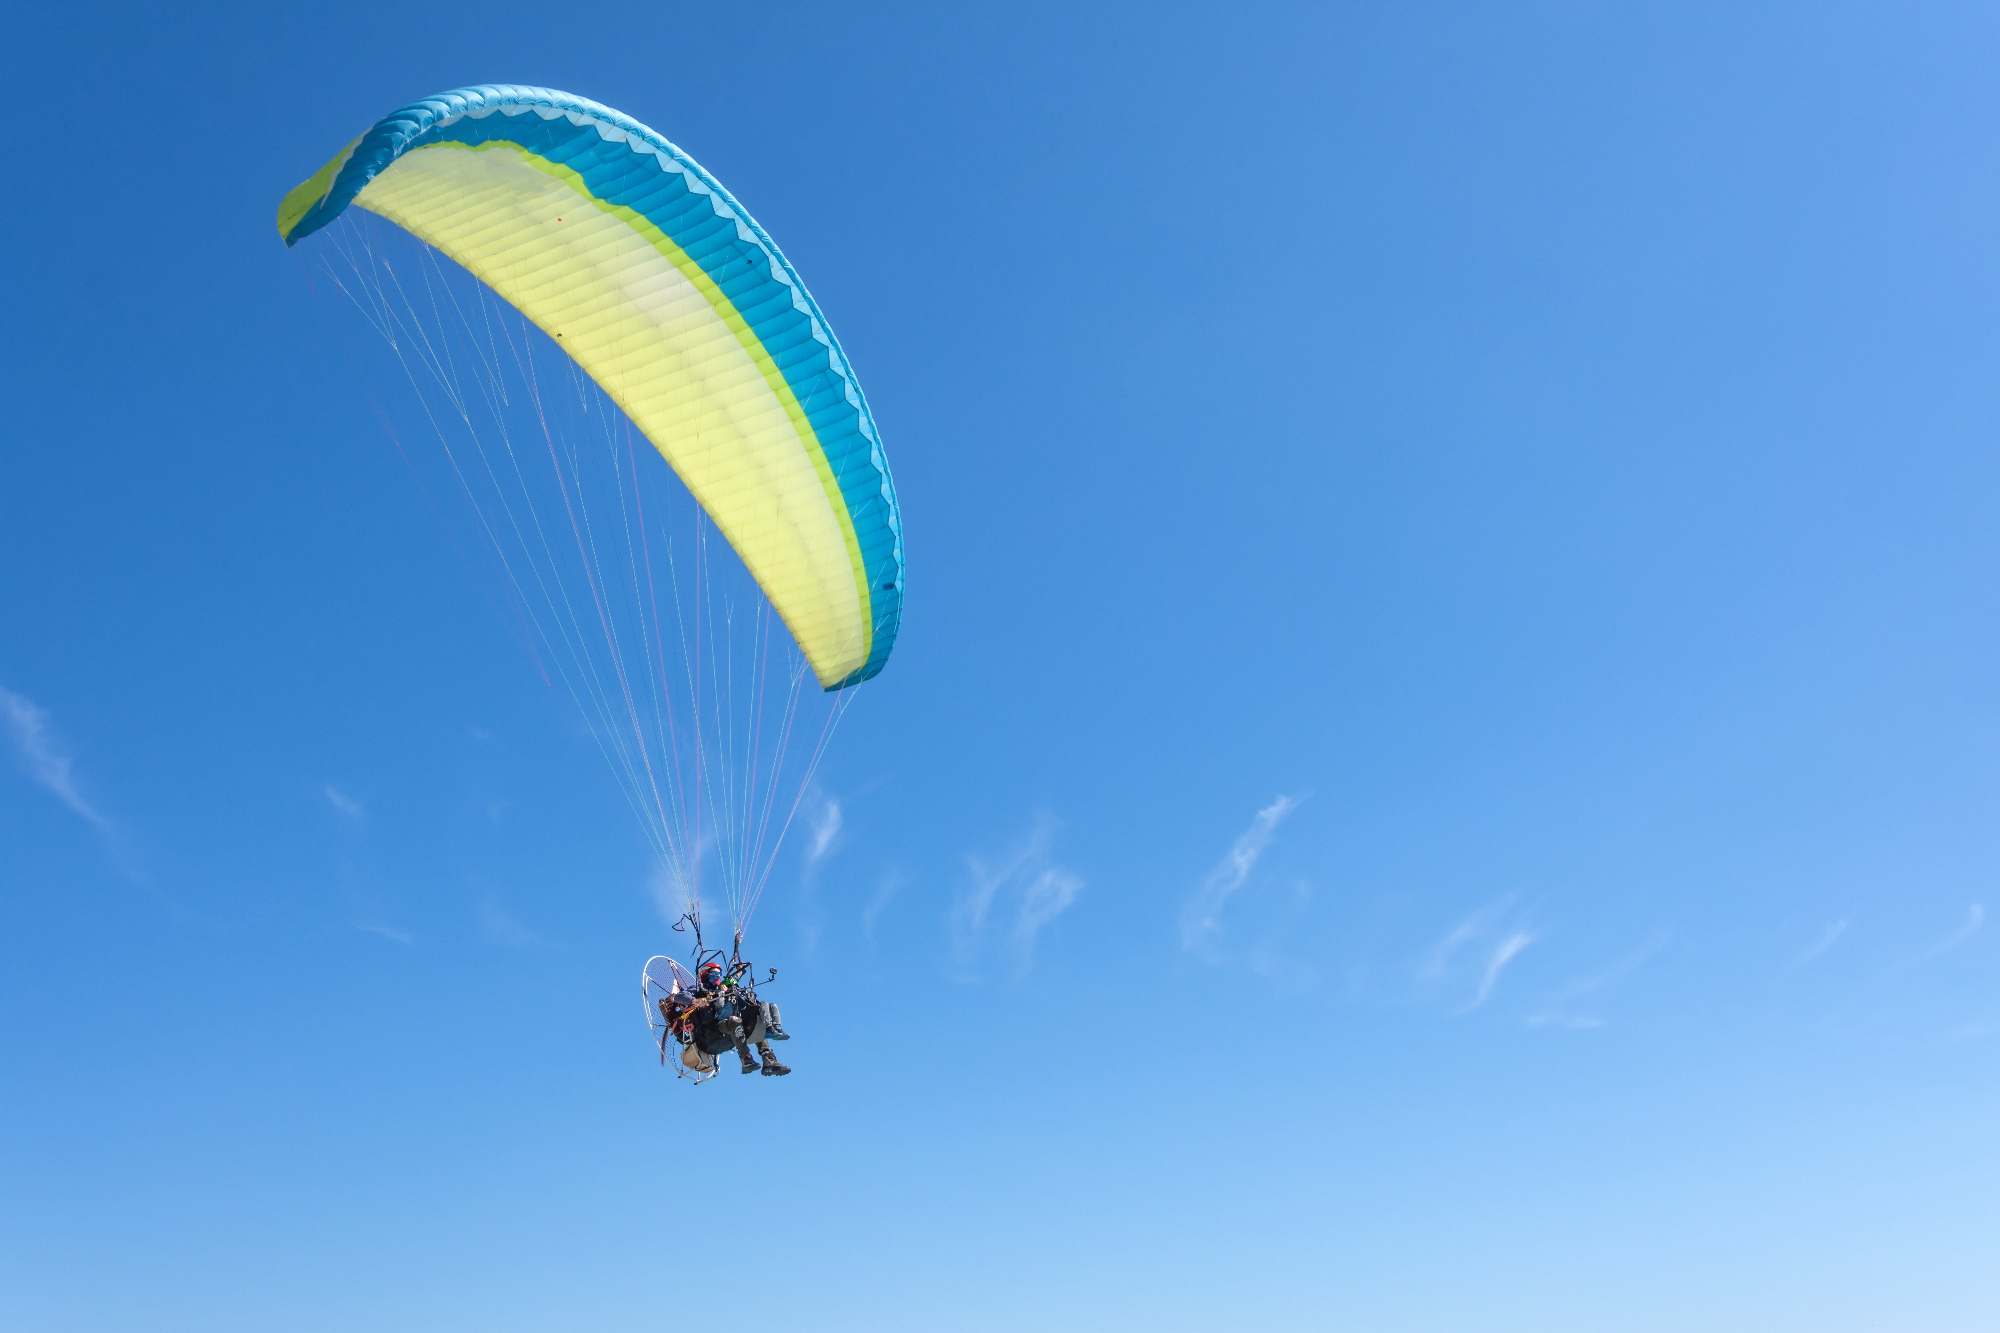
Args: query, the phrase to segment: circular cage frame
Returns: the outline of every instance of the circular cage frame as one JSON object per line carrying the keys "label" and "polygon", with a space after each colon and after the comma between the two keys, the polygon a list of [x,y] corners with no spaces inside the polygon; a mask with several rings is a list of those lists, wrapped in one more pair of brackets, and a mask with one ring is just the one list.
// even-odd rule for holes
{"label": "circular cage frame", "polygon": [[[649,959],[642,970],[642,1006],[663,1066],[671,1064],[678,1079],[685,1079],[697,1086],[715,1077],[721,1068],[717,1057],[701,1052],[672,1031],[662,1011],[662,1004],[678,994],[689,995],[697,989],[696,978],[677,961],[662,954]],[[689,1068],[681,1057],[687,1050],[694,1050],[699,1064]],[[669,1061],[669,1046],[676,1047],[673,1060]]]}

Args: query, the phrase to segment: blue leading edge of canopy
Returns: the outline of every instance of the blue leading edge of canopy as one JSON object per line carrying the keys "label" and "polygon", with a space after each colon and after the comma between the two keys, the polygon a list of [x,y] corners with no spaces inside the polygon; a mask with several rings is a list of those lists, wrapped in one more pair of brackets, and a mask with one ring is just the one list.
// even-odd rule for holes
{"label": "blue leading edge of canopy", "polygon": [[[688,254],[727,296],[781,370],[820,444],[849,512],[868,579],[875,638],[869,660],[832,689],[866,681],[882,670],[900,627],[904,589],[901,519],[889,470],[867,403],[828,323],[779,249],[717,181],[676,147],[636,121],[592,101],[541,88],[485,84],[427,98],[386,116],[355,142],[326,193],[284,234],[288,247],[334,221],[375,176],[411,148],[447,141],[478,144],[502,139],[576,172],[598,200],[643,214]],[[658,155],[636,152],[626,143],[604,139],[594,121],[649,144]],[[553,119],[528,111],[505,114],[507,108],[547,108]]]}

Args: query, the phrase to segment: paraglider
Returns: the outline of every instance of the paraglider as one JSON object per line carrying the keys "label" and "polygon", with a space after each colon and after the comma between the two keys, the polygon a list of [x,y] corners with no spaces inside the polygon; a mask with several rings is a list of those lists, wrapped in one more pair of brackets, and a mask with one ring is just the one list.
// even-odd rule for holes
{"label": "paraglider", "polygon": [[[801,800],[855,687],[881,672],[900,630],[904,591],[902,520],[875,422],[838,339],[778,247],[709,173],[653,130],[600,104],[548,89],[488,84],[429,97],[384,117],[284,198],[276,221],[288,247],[324,230],[318,271],[361,310],[413,390],[438,451],[420,466],[462,493],[506,610],[543,677],[571,693],[648,838],[693,944],[694,975],[664,954],[647,962],[641,986],[663,1064],[677,1043],[676,1071],[702,1081],[732,1047],[748,1071],[785,1075],[767,1042],[786,1039],[775,1006],[758,998],[742,940]],[[704,895],[729,909],[727,954],[703,944]]]}
{"label": "paraglider", "polygon": [[[788,1040],[777,1005],[757,998],[753,969],[739,960],[727,968],[714,957],[701,964],[690,988],[684,971],[675,961],[662,957],[648,961],[646,993],[656,1014],[648,1013],[658,1036],[664,1064],[668,1036],[681,1046],[681,1063],[699,1081],[715,1073],[714,1057],[735,1049],[742,1073],[784,1076],[792,1071],[773,1054],[769,1042]],[[665,964],[658,976],[662,993],[654,1000],[654,964]],[[762,1059],[753,1058],[750,1048],[754,1045]]]}

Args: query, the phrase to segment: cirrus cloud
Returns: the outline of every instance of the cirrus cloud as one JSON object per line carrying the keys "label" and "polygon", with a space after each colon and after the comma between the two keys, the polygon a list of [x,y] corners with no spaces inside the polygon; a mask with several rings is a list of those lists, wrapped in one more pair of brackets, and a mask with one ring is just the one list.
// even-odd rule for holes
{"label": "cirrus cloud", "polygon": [[81,793],[73,769],[73,759],[54,730],[48,712],[25,697],[0,687],[0,719],[14,744],[18,762],[29,778],[55,796],[66,807],[104,832],[111,831],[111,823]]}

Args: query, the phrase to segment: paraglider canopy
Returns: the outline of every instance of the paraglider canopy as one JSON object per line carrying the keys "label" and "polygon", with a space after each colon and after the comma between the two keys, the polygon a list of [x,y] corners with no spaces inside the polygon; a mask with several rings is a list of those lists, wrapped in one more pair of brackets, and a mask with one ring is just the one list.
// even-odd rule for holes
{"label": "paraglider canopy", "polygon": [[772,241],[713,178],[672,144],[634,120],[586,99],[542,88],[486,84],[430,97],[385,117],[285,197],[277,219],[288,246],[328,225],[352,204],[394,222],[463,266],[548,334],[594,379],[678,473],[761,586],[826,690],[859,683],[883,669],[900,623],[903,592],[901,525],[890,475],[866,401],[820,310]]}

